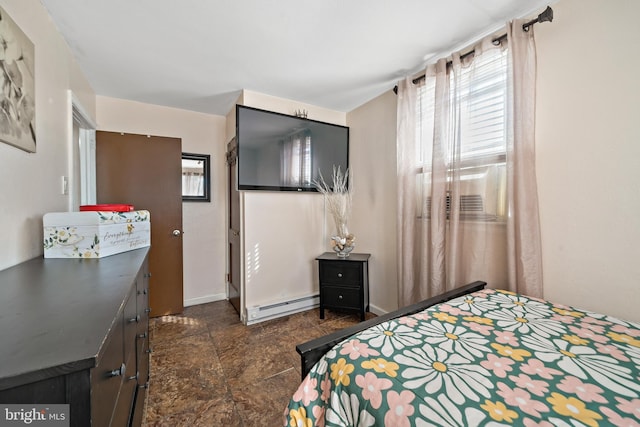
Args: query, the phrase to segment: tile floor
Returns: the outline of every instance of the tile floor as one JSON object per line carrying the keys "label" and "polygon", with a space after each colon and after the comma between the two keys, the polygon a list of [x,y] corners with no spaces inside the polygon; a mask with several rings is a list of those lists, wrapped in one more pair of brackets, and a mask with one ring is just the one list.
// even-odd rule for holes
{"label": "tile floor", "polygon": [[266,427],[283,425],[283,411],[300,381],[300,360],[295,348],[296,344],[312,339],[359,322],[359,315],[325,311],[325,319],[321,320],[316,309],[244,327],[232,306],[226,300],[187,308],[182,315],[151,318],[151,377],[143,427],[216,426]]}

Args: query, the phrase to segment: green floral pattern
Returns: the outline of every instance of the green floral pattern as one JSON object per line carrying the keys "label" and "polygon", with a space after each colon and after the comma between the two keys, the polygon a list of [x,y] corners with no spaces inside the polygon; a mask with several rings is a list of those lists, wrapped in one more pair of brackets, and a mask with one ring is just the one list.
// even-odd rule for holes
{"label": "green floral pattern", "polygon": [[139,210],[135,211],[128,212],[102,211],[95,211],[98,217],[98,224],[109,224],[126,223],[148,221],[150,220],[150,216],[149,211],[145,210]]}
{"label": "green floral pattern", "polygon": [[315,365],[294,394],[285,411],[285,426],[509,426],[543,427],[562,426],[640,426],[640,325],[611,317],[500,290],[485,289],[430,308],[422,312],[383,323],[353,336],[333,348]]}

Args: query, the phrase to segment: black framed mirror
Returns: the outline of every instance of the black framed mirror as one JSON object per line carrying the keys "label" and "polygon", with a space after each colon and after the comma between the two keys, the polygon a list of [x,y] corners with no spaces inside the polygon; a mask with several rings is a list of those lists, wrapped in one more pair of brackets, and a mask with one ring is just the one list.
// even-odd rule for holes
{"label": "black framed mirror", "polygon": [[210,155],[204,154],[186,153],[182,153],[182,200],[196,202],[210,202]]}

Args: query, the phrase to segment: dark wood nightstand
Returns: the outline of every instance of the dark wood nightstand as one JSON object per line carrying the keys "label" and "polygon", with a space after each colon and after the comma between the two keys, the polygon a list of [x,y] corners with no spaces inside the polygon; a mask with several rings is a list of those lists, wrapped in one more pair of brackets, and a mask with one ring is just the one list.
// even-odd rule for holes
{"label": "dark wood nightstand", "polygon": [[324,319],[324,309],[329,308],[341,310],[360,311],[361,320],[365,320],[365,314],[369,309],[368,261],[371,254],[351,253],[347,258],[340,258],[333,252],[327,252],[315,258],[319,263],[320,311],[320,318]]}

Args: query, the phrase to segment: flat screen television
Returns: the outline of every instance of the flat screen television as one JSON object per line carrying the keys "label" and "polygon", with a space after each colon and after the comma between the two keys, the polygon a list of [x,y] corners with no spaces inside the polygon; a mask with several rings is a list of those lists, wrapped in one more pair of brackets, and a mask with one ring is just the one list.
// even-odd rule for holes
{"label": "flat screen television", "polygon": [[317,192],[314,183],[322,176],[330,185],[334,167],[339,167],[344,173],[349,166],[349,127],[243,106],[236,105],[236,132],[238,156],[238,190],[294,191]]}

